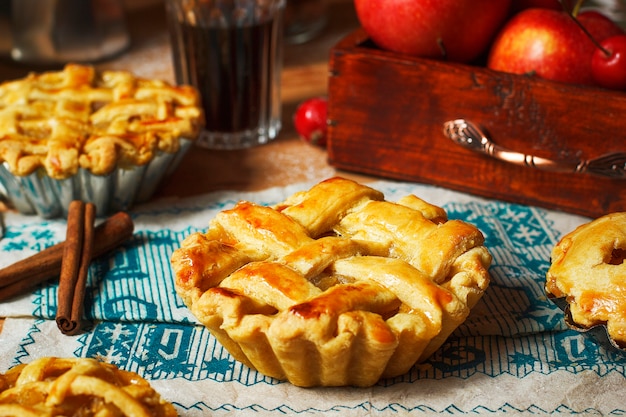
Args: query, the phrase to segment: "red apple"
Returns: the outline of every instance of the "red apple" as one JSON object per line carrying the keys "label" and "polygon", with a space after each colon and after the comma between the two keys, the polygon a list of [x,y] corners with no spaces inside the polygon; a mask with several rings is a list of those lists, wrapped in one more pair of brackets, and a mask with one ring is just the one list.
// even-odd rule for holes
{"label": "red apple", "polygon": [[546,79],[570,83],[590,85],[594,83],[591,71],[591,58],[596,47],[593,42],[568,13],[545,9],[528,9],[512,17],[503,28],[495,39],[489,54],[487,65],[490,69],[519,74],[533,74]]}
{"label": "red apple", "polygon": [[293,118],[294,126],[301,139],[309,143],[322,147],[326,147],[327,133],[327,115],[328,101],[326,97],[314,97],[301,102],[295,112]]}
{"label": "red apple", "polygon": [[456,62],[469,62],[486,52],[492,39],[507,17],[511,0],[355,0],[355,9],[361,25],[370,37],[380,48],[410,55],[432,58],[445,59]]}
{"label": "red apple", "polygon": [[626,35],[622,34],[607,38],[600,42],[602,49],[597,48],[592,57],[592,75],[597,84],[603,87],[612,89],[621,90],[626,89]]}
{"label": "red apple", "polygon": [[614,36],[619,35],[624,33],[623,29],[608,17],[595,10],[585,10],[578,14],[577,19],[588,31],[591,36],[598,42],[600,42],[607,38]]}

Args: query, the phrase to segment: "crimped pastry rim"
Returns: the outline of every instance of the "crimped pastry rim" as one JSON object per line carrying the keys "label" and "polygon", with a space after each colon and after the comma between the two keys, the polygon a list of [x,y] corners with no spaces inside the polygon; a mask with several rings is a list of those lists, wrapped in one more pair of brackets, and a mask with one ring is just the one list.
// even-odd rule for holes
{"label": "crimped pastry rim", "polygon": [[577,332],[587,337],[607,349],[619,354],[626,356],[626,347],[621,347],[610,335],[606,323],[598,323],[591,326],[583,326],[575,322],[570,311],[570,305],[566,296],[562,297],[557,297],[546,290],[546,297],[564,313],[564,322],[569,329]]}

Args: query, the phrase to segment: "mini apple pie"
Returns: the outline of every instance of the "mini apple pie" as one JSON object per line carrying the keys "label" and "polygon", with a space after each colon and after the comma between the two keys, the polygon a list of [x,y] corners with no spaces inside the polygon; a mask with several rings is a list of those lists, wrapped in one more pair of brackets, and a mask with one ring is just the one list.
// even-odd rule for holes
{"label": "mini apple pie", "polygon": [[551,265],[546,276],[546,290],[550,296],[565,300],[566,318],[570,325],[581,330],[590,329],[596,326],[604,326],[614,346],[626,349],[626,212],[609,214],[582,225],[563,237],[553,249],[551,256]]}
{"label": "mini apple pie", "polygon": [[346,179],[332,178],[294,195],[272,208],[244,201],[218,214],[210,223],[208,232],[191,234],[171,256],[177,291],[192,312],[236,359],[266,375],[302,386],[370,386],[382,378],[405,374],[415,363],[428,358],[465,319],[488,285],[491,257],[484,245],[484,237],[476,227],[460,220],[448,220],[444,210],[411,195],[395,203],[386,201],[379,191]]}
{"label": "mini apple pie", "polygon": [[44,357],[27,364],[19,365],[11,369],[5,374],[0,374],[0,416],[122,416],[145,417],[176,417],[177,413],[173,405],[162,399],[160,395],[151,387],[147,381],[135,373],[121,370],[113,365],[86,358],[64,358]]}
{"label": "mini apple pie", "polygon": [[[203,116],[198,91],[189,86],[174,86],[162,81],[139,78],[127,71],[97,71],[91,66],[68,64],[63,70],[29,74],[24,78],[0,84],[0,192],[4,185],[8,199],[12,199],[24,195],[25,205],[46,206],[58,199],[63,199],[62,206],[73,199],[93,201],[111,194],[113,200],[120,201],[128,198],[127,194],[139,191],[135,183],[154,183],[167,173],[167,164],[154,160],[178,154],[184,140],[195,141],[203,124]],[[92,183],[92,178],[79,178],[79,174],[113,178],[103,186]],[[159,166],[152,170],[146,169],[152,162]],[[125,174],[128,184],[121,183]],[[136,171],[137,175],[127,175],[131,171]],[[40,193],[49,192],[43,199]],[[85,195],[96,190],[96,195]]]}

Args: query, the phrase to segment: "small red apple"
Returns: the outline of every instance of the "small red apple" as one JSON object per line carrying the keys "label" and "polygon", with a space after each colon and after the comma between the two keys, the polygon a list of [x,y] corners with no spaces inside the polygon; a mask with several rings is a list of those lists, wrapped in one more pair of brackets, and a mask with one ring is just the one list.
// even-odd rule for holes
{"label": "small red apple", "polygon": [[595,44],[567,12],[544,9],[528,9],[512,17],[503,28],[494,41],[488,57],[487,65],[490,69],[519,74],[533,74],[546,79],[576,84],[593,85],[594,81],[591,72],[591,58],[595,49]]}
{"label": "small red apple", "polygon": [[327,115],[328,101],[326,97],[314,97],[304,101],[298,105],[293,117],[294,126],[300,137],[304,141],[321,147],[325,147],[327,138]]}
{"label": "small red apple", "polygon": [[469,62],[486,52],[493,38],[508,16],[511,0],[355,0],[355,8],[360,23],[375,44],[383,49],[422,57],[444,59],[456,62]]}
{"label": "small red apple", "polygon": [[594,79],[598,85],[609,89],[626,90],[626,35],[622,34],[607,38],[600,42],[602,49],[598,48],[595,51],[592,58],[592,74]]}

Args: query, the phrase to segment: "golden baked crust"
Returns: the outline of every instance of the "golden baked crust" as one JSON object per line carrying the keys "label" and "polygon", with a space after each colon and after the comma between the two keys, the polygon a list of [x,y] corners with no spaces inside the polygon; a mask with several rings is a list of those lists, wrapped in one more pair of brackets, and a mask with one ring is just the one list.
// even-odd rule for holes
{"label": "golden baked crust", "polygon": [[308,191],[297,193],[275,207],[266,207],[243,201],[213,218],[207,232],[191,234],[172,255],[177,291],[194,314],[236,359],[264,374],[302,386],[372,385],[381,378],[404,374],[417,362],[430,356],[465,318],[488,286],[490,255],[483,245],[484,238],[478,229],[462,221],[448,220],[445,211],[411,195],[395,203],[386,201],[379,191],[346,179],[334,178],[319,183]]}
{"label": "golden baked crust", "polygon": [[582,225],[563,237],[552,250],[550,267],[547,273],[546,291],[556,297],[566,297],[573,321],[584,328],[600,324],[606,324],[609,336],[620,346],[626,347],[626,261],[626,212],[609,214]]}
{"label": "golden baked crust", "polygon": [[119,369],[113,365],[86,358],[64,358],[44,357],[27,364],[19,365],[11,369],[5,374],[0,374],[0,416],[113,416],[156,417],[174,417],[178,414],[173,406],[161,398],[159,394],[151,388],[148,382],[134,373]]}
{"label": "golden baked crust", "polygon": [[108,71],[98,72],[91,66],[68,64],[62,71],[33,73],[22,79],[6,82],[0,85],[0,163],[5,162],[14,175],[26,176],[43,167],[48,176],[55,179],[63,179],[74,175],[80,167],[99,175],[107,174],[117,166],[125,167],[147,164],[157,151],[173,153],[178,150],[180,137],[195,140],[203,122],[198,92],[190,86],[172,86],[162,81],[141,79],[126,71]]}

